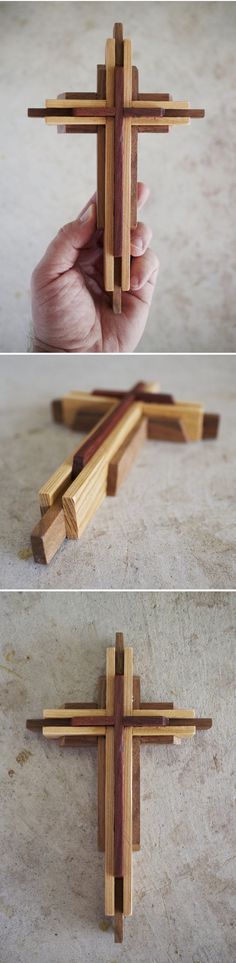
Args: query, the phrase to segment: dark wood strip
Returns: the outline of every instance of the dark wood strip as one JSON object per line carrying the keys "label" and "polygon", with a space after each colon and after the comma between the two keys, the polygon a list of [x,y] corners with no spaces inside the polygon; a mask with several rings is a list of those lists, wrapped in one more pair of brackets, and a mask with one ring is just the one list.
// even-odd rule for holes
{"label": "dark wood strip", "polygon": [[113,37],[115,40],[115,62],[117,66],[123,66],[123,25],[120,21],[114,24],[113,33]]}
{"label": "dark wood strip", "polygon": [[163,726],[167,728],[171,726],[189,727],[194,726],[198,729],[210,729],[212,726],[212,719],[208,718],[195,718],[197,717],[187,718],[175,717],[169,718],[161,716],[160,717],[152,716],[135,717],[131,715],[132,716],[124,716],[122,725],[135,727],[144,726]]}
{"label": "dark wood strip", "polygon": [[63,543],[66,537],[65,519],[62,504],[61,496],[48,508],[34,528],[31,534],[31,544],[34,561],[40,564],[48,564],[54,556]]}
{"label": "dark wood strip", "polygon": [[92,92],[88,91],[90,92],[65,92],[57,95],[57,99],[78,99],[82,100],[99,99],[105,99],[104,97],[100,95],[98,91]]}
{"label": "dark wood strip", "polygon": [[61,134],[75,134],[90,133],[95,134],[99,131],[104,132],[106,127],[95,125],[57,125],[57,132]]}
{"label": "dark wood strip", "polygon": [[29,108],[28,113],[28,117],[58,117],[62,116],[75,117],[114,117],[115,113],[115,107],[98,107],[97,108],[87,107],[67,107]]}
{"label": "dark wood strip", "polygon": [[72,479],[76,478],[79,473],[88,462],[98,449],[102,443],[109,435],[113,429],[120,421],[135,399],[135,393],[139,386],[139,384],[129,391],[126,395],[108,415],[102,425],[95,430],[91,438],[85,441],[83,445],[79,448],[74,457],[72,472]]}
{"label": "dark wood strip", "polygon": [[188,443],[188,437],[185,429],[180,419],[163,418],[159,417],[157,418],[148,418],[148,426],[147,430],[148,434],[148,438],[161,441],[169,441],[177,443]]}
{"label": "dark wood strip", "polygon": [[123,857],[124,841],[123,837],[124,819],[123,786],[123,718],[124,696],[124,675],[115,675],[114,700],[114,767],[115,779],[114,802],[114,873],[115,877],[123,877]]}
{"label": "dark wood strip", "polygon": [[115,671],[116,675],[123,675],[124,671],[124,638],[123,633],[117,631],[116,635],[115,646]]}
{"label": "dark wood strip", "polygon": [[125,107],[123,113],[125,117],[147,117],[159,118],[164,116],[165,112],[164,108],[147,108]]}
{"label": "dark wood strip", "polygon": [[203,427],[202,436],[203,440],[216,438],[218,434],[220,421],[220,415],[215,413],[204,413],[203,420]]}
{"label": "dark wood strip", "polygon": [[[143,92],[138,94],[138,99],[141,101],[168,101],[172,99],[171,95],[164,93],[147,93]],[[90,95],[91,97],[94,95]]]}
{"label": "dark wood strip", "polygon": [[[74,727],[81,726],[103,726],[110,727],[114,725],[114,717],[105,715],[100,717],[95,716],[91,714],[90,716],[83,716],[79,717],[73,716],[69,719],[69,723]],[[64,725],[64,720],[58,720],[57,718],[56,723],[54,720],[52,724]]]}
{"label": "dark wood strip", "polygon": [[[132,843],[133,851],[138,851],[140,848],[140,739],[136,737],[133,741],[132,756],[132,798],[133,802],[132,817]],[[140,709],[140,677],[133,677],[133,709]]]}
{"label": "dark wood strip", "polygon": [[145,124],[146,125],[138,125],[136,129],[137,129],[138,133],[149,133],[147,132],[158,134],[164,134],[168,133],[170,128],[166,125],[158,126],[149,126]]}
{"label": "dark wood strip", "polygon": [[[145,382],[140,382],[135,391],[135,399],[139,401],[140,400],[152,404],[175,404],[174,399],[172,395],[168,393],[158,392],[152,393],[145,390]],[[91,394],[98,396],[111,397],[115,398],[120,399],[124,398],[127,394],[126,390],[108,389],[94,389]]]}
{"label": "dark wood strip", "polygon": [[115,66],[115,113],[114,136],[114,228],[114,257],[122,257],[122,234],[123,212],[123,118],[124,96],[124,72],[122,66]]}

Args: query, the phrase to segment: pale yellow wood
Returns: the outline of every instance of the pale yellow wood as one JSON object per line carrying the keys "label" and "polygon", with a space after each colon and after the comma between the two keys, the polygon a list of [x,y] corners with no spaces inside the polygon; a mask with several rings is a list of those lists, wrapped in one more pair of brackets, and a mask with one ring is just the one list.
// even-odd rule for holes
{"label": "pale yellow wood", "polygon": [[71,393],[61,398],[61,413],[63,424],[65,424],[69,427],[74,426],[75,418],[77,414],[81,411],[89,413],[94,411],[101,415],[101,417],[111,411],[117,403],[117,398],[112,398],[89,395],[79,392],[77,393]]}
{"label": "pale yellow wood", "polygon": [[195,714],[195,710],[191,709],[174,708],[172,709],[161,709],[134,709],[131,713],[133,717],[139,716],[140,718],[149,716],[158,717],[160,716],[166,718],[192,718]]}
{"label": "pale yellow wood", "polygon": [[188,101],[153,101],[145,100],[147,101],[140,100],[136,101],[132,101],[130,106],[133,108],[157,108],[172,109],[170,110],[177,109],[189,109],[190,105]]}
{"label": "pale yellow wood", "polygon": [[[81,498],[84,492],[89,489],[91,492],[91,480],[93,477],[94,483],[94,495],[96,495],[97,488],[106,485],[109,461],[113,455],[119,448],[132,429],[140,419],[140,414],[142,407],[141,403],[135,402],[129,409],[98,450],[85,467],[71,484],[63,496],[63,507],[64,509],[67,537],[78,537],[81,533],[81,526],[83,523],[83,515],[80,511]],[[91,505],[91,511],[93,514],[93,508]]]}
{"label": "pale yellow wood", "polygon": [[[123,905],[124,915],[128,916],[132,914],[132,737],[133,731],[131,727],[124,730],[124,870],[123,893]],[[132,713],[133,699],[133,648],[124,648],[124,714],[128,715]]]}
{"label": "pale yellow wood", "polygon": [[[72,116],[66,115],[54,116],[49,116],[44,118],[47,125],[55,125],[59,126],[63,125],[78,126],[88,126],[92,125],[101,126],[106,126],[107,120],[105,117]],[[108,120],[109,123],[113,121]]]}
{"label": "pale yellow wood", "polygon": [[67,709],[62,708],[44,709],[43,712],[43,717],[48,719],[52,718],[56,718],[60,719],[77,717],[76,718],[91,716],[92,715],[98,719],[98,725],[99,723],[99,718],[107,714],[108,716],[106,709],[91,709],[91,707],[88,709],[79,709],[74,707]]}
{"label": "pale yellow wood", "polygon": [[203,420],[203,406],[200,404],[189,404],[177,402],[173,405],[157,404],[143,402],[142,405],[143,414],[152,419],[159,418],[165,418],[177,420],[181,420],[184,427],[185,427],[188,439],[192,441],[200,440],[202,436]]}
{"label": "pale yellow wood", "polygon": [[153,382],[149,382],[145,383],[145,387],[142,389],[150,393],[156,393],[160,391],[160,386],[159,382],[155,381],[151,381]]}
{"label": "pale yellow wood", "polygon": [[45,107],[48,108],[83,108],[94,108],[95,114],[98,107],[102,107],[103,108],[107,106],[107,103],[105,99],[100,100],[96,99],[45,99]]}
{"label": "pale yellow wood", "polygon": [[77,736],[81,735],[85,736],[94,735],[98,736],[101,735],[106,735],[107,729],[103,726],[65,726],[48,726],[42,728],[42,734],[47,738],[58,738],[64,736]]}
{"label": "pale yellow wood", "polygon": [[[114,119],[108,118],[106,123],[105,136],[105,216],[104,239],[104,283],[106,291],[114,291],[114,180]],[[115,39],[109,39],[106,43],[105,61],[106,65],[106,94],[107,106],[114,106],[114,78],[115,56]]]}
{"label": "pale yellow wood", "polygon": [[147,727],[143,726],[134,727],[132,731],[133,737],[151,736],[159,736],[164,738],[166,735],[170,735],[176,736],[181,739],[192,738],[196,733],[196,727],[192,726],[187,728],[176,726],[169,726],[168,731],[164,727],[158,726]]}
{"label": "pale yellow wood", "polygon": [[[40,506],[43,508],[50,507],[54,502],[58,496],[64,492],[70,481],[74,455],[84,443],[84,438],[78,446],[78,443],[73,450],[39,490],[39,494]],[[98,428],[102,425],[110,410],[108,407],[108,410],[86,436],[86,440],[88,440]],[[117,405],[117,398],[115,401]]]}
{"label": "pale yellow wood", "polygon": [[[132,137],[131,118],[125,118],[123,124],[123,205],[122,228],[122,254],[121,277],[121,284],[122,290],[127,291],[130,289],[130,240],[131,218],[131,155]],[[125,39],[123,43],[124,71],[124,106],[127,107],[131,106],[132,100],[132,48],[131,41]]]}
{"label": "pale yellow wood", "polygon": [[[143,115],[130,118],[132,126],[136,126],[141,127],[146,126],[150,127],[167,126],[169,127],[177,125],[190,125],[191,121],[191,118],[185,117],[160,117],[156,118]],[[66,122],[70,124],[72,118]],[[65,122],[60,120],[60,124]],[[129,118],[124,119],[129,121]],[[91,123],[94,123],[93,119]]]}
{"label": "pale yellow wood", "polygon": [[[105,766],[105,914],[109,916],[113,916],[115,912],[115,892],[114,869],[114,730],[106,728],[106,742],[105,753],[106,757]],[[115,647],[106,649],[106,711],[109,715],[114,713],[114,688],[115,666]]]}

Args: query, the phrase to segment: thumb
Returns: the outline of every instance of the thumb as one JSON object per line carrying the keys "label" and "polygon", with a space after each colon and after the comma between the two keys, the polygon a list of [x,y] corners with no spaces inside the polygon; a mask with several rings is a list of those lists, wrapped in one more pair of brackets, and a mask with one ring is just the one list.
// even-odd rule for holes
{"label": "thumb", "polygon": [[96,229],[96,205],[94,201],[87,207],[77,219],[63,226],[48,247],[39,267],[43,267],[44,276],[48,280],[72,268],[78,257],[79,251],[88,243]]}

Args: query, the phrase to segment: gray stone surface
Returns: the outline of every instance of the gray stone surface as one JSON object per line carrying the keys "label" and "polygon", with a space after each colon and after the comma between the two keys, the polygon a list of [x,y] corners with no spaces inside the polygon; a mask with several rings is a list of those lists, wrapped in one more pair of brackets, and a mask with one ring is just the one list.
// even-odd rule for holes
{"label": "gray stone surface", "polygon": [[[0,596],[2,705],[1,728],[2,744],[1,881],[2,963],[132,963],[231,963],[235,957],[234,908],[234,838],[232,777],[235,763],[233,734],[235,713],[235,594],[227,593],[156,594],[152,593],[24,594],[4,593]],[[124,630],[126,644],[134,646],[134,669],[141,676],[143,699],[172,698],[177,706],[194,707],[201,715],[212,715],[214,728],[177,747],[142,747],[141,772],[141,852],[134,855],[134,903],[132,919],[126,921],[124,946],[114,946],[111,924],[104,933],[103,858],[96,849],[96,750],[64,750],[25,730],[25,718],[40,715],[43,707],[55,707],[66,701],[96,699],[96,679],[104,667],[106,646],[114,644],[115,630]]]}
{"label": "gray stone surface", "polygon": [[89,137],[57,137],[55,129],[46,128],[43,121],[26,119],[26,107],[43,104],[45,97],[55,96],[64,89],[94,89],[97,62],[103,62],[105,38],[111,34],[113,21],[123,19],[126,33],[132,36],[134,60],[140,68],[140,90],[169,90],[176,99],[189,99],[193,106],[206,106],[206,121],[194,121],[191,126],[173,131],[169,136],[141,135],[139,151],[139,177],[150,185],[151,195],[144,217],[153,229],[153,246],[160,259],[161,271],[147,329],[140,345],[143,351],[232,351],[236,349],[235,318],[236,293],[233,272],[235,245],[235,220],[232,215],[235,189],[235,126],[233,119],[235,88],[235,37],[236,9],[234,3],[148,2],[2,3],[0,7],[2,45],[1,60],[2,113],[1,122],[1,156],[2,228],[0,320],[0,351],[26,350],[30,320],[29,286],[31,273],[50,240],[62,224],[74,218],[94,190],[96,174],[95,146]]}
{"label": "gray stone surface", "polygon": [[[159,356],[112,356],[35,356],[0,358],[0,374],[2,401],[1,419],[2,449],[1,523],[0,542],[0,588],[117,588],[235,588],[235,357]],[[222,418],[219,440],[183,445],[146,441],[126,481],[115,498],[106,499],[79,541],[67,541],[48,567],[36,565],[31,558],[23,559],[20,554],[30,545],[30,533],[39,517],[38,490],[76,444],[76,436],[68,429],[51,421],[49,401],[71,389],[91,390],[97,386],[127,388],[141,378],[149,381],[158,378],[164,391],[172,390],[178,400],[201,401],[207,410],[220,411]]]}

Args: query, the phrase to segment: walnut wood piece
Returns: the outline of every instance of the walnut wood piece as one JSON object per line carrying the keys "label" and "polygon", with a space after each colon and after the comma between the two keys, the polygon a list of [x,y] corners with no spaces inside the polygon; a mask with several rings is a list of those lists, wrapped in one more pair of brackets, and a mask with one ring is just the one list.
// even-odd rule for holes
{"label": "walnut wood piece", "polygon": [[115,643],[115,671],[116,675],[124,675],[124,637],[122,632],[116,632]]}
{"label": "walnut wood piece", "polygon": [[36,525],[31,534],[31,543],[34,561],[40,564],[48,564],[54,556],[63,543],[66,537],[66,531],[64,513],[60,496],[49,509],[45,513],[41,519]]}
{"label": "walnut wood piece", "polygon": [[124,823],[123,794],[123,716],[124,708],[123,704],[124,700],[124,678],[122,674],[115,675],[114,704],[114,753],[115,761],[114,765],[115,775],[115,786],[114,819],[115,835],[114,844],[114,873],[115,877],[123,877],[124,866],[123,861],[123,845]]}
{"label": "walnut wood piece", "polygon": [[[130,288],[130,238],[131,216],[131,148],[132,142],[131,137],[132,131],[130,118],[125,118],[123,122],[123,213],[122,236],[122,258],[121,283],[122,291],[128,291]],[[124,99],[124,108],[129,107],[132,101],[132,56],[131,41],[125,39],[123,43]]]}
{"label": "walnut wood piece", "polygon": [[[145,401],[146,403],[169,404],[174,404],[174,399],[172,395],[168,393],[160,392],[152,392],[145,389],[145,383],[143,383],[143,387],[135,389],[135,398],[138,400]],[[128,393],[124,390],[100,389],[94,389],[92,393],[93,396],[97,396],[108,397],[114,398],[121,399]]]}
{"label": "walnut wood piece", "polygon": [[[97,765],[97,788],[98,810],[98,820],[97,837],[98,849],[101,853],[105,851],[105,763],[106,759],[105,740],[104,736],[99,736],[97,740],[97,748],[98,752]],[[104,676],[99,679],[98,698],[98,703],[101,709],[106,706],[106,677]]]}
{"label": "walnut wood piece", "polygon": [[[132,778],[132,804],[133,808],[132,813],[132,851],[140,851],[140,739],[135,739],[133,742]],[[133,709],[140,709],[140,677],[133,677]]]}
{"label": "walnut wood piece", "polygon": [[220,421],[220,417],[218,414],[210,413],[204,413],[203,422],[203,428],[202,437],[204,440],[207,439],[216,438],[218,434]]}
{"label": "walnut wood piece", "polygon": [[[105,782],[105,914],[109,916],[114,916],[115,910],[114,855],[114,729],[106,729],[106,739]],[[107,713],[114,713],[114,690],[115,668],[115,648],[108,648],[106,651],[106,707]]]}
{"label": "walnut wood piece", "polygon": [[[99,127],[97,130],[97,229],[104,229],[105,219],[105,127]],[[106,69],[104,65],[97,65],[97,85],[98,97],[105,99],[106,97]]]}
{"label": "walnut wood piece", "polygon": [[126,395],[117,405],[104,421],[102,425],[97,427],[92,434],[90,439],[86,440],[80,447],[74,457],[72,473],[72,479],[73,481],[96,452],[101,444],[109,435],[112,430],[120,421],[135,399],[136,385]]}
{"label": "walnut wood piece", "polygon": [[129,473],[135,459],[147,436],[147,419],[141,418],[137,426],[132,431],[125,442],[121,446],[113,457],[109,464],[107,480],[107,496],[115,496],[121,484],[122,484]]}

